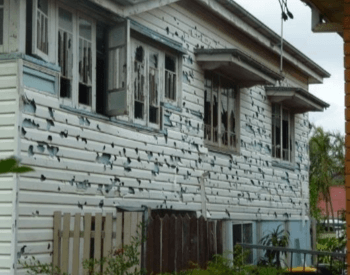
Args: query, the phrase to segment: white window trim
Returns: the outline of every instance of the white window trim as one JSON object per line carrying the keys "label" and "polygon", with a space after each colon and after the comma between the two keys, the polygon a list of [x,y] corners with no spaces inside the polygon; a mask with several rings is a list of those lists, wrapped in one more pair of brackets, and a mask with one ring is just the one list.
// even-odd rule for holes
{"label": "white window trim", "polygon": [[[166,50],[160,45],[148,44],[137,38],[131,36],[130,43],[131,47],[130,62],[131,71],[130,92],[131,96],[130,97],[131,100],[129,116],[129,120],[133,123],[149,127],[156,129],[162,129],[162,111],[161,102],[164,102],[178,106],[179,106],[182,99],[182,80],[179,76],[179,72],[181,71],[182,63],[182,58]],[[137,46],[142,46],[145,51],[145,73],[146,77],[145,86],[145,91],[144,114],[143,112],[144,119],[139,119],[135,118],[134,114],[135,102],[135,94],[133,88],[134,58],[134,52]],[[159,113],[158,117],[159,121],[157,125],[149,121],[149,82],[148,78],[149,72],[149,53],[152,52],[158,53],[159,58],[158,61],[159,65],[158,69],[159,73],[158,75],[159,83],[159,91],[158,95]],[[176,99],[172,100],[165,97],[165,55],[168,55],[174,57],[176,64],[176,74],[177,78],[176,89]]]}
{"label": "white window trim", "polygon": [[[66,98],[60,97],[60,88],[59,86],[58,94],[61,104],[66,106],[73,107],[84,110],[89,111],[95,112],[96,108],[96,21],[82,13],[65,5],[60,3],[55,8],[56,19],[55,22],[55,31],[56,37],[58,36],[59,26],[59,8],[64,9],[69,12],[73,15],[73,68],[72,87],[72,91],[71,98]],[[91,106],[85,105],[79,103],[79,68],[78,64],[79,60],[79,26],[78,22],[79,18],[86,19],[92,23],[92,41],[91,39],[92,47],[92,81],[91,102]],[[55,62],[58,63],[58,47],[56,42],[55,48],[56,52]]]}
{"label": "white window trim", "polygon": [[[221,131],[221,119],[219,115],[218,118],[218,143],[213,142],[213,134],[211,137],[211,141],[207,140],[204,137],[204,142],[205,146],[214,151],[222,151],[226,153],[228,152],[231,153],[238,153],[240,148],[240,94],[240,90],[238,85],[235,85],[235,103],[234,101],[235,107],[235,113],[234,111],[235,117],[235,129],[236,146],[234,147],[222,145],[222,142],[220,137]],[[218,113],[221,114],[221,106],[220,102],[221,96],[221,86],[218,95]],[[211,120],[211,128],[213,128],[213,117]],[[204,121],[203,123],[203,127],[205,127]],[[226,79],[230,80],[229,78],[225,77]],[[204,136],[205,134],[205,128],[204,130]],[[211,97],[211,101],[212,103],[212,99]]]}
{"label": "white window trim", "polygon": [[48,62],[55,63],[57,59],[56,56],[57,49],[56,42],[56,26],[55,22],[56,12],[55,2],[51,0],[47,0],[48,2],[48,54],[41,51],[37,48],[37,30],[36,26],[37,22],[36,17],[37,19],[37,10],[38,0],[33,0],[32,5],[33,3],[32,10],[32,54],[37,56],[42,59]]}
{"label": "white window trim", "polygon": [[[274,118],[274,114],[272,110],[272,106],[277,104],[280,108],[280,134],[281,148],[281,152],[280,150],[281,155],[280,157],[276,157],[276,153],[274,154],[273,150],[276,150],[276,146],[274,146],[273,141],[273,128],[271,128],[271,154],[272,158],[281,162],[289,164],[290,163],[294,163],[295,161],[294,153],[295,151],[295,146],[292,146],[291,150],[290,148],[290,144],[294,145],[295,137],[295,116],[291,111],[290,109],[283,106],[283,104],[277,103],[273,103],[273,105],[271,105],[271,127],[275,127],[274,126],[272,119]],[[288,144],[289,160],[284,160],[283,157],[283,125],[282,127],[283,119],[283,110],[287,110],[289,114],[288,133],[289,131],[290,140]],[[276,143],[276,137],[274,140],[275,140]]]}

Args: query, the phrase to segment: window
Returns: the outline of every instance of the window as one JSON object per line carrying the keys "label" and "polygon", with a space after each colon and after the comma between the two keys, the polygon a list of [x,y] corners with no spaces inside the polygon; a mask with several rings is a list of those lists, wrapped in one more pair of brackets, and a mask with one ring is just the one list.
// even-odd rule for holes
{"label": "window", "polygon": [[54,47],[50,47],[54,41],[54,37],[53,35],[55,28],[54,20],[53,9],[52,1],[46,0],[32,0],[33,9],[32,18],[32,35],[33,33],[32,42],[32,54],[33,54],[46,61],[50,61],[51,62],[55,61],[54,52]]}
{"label": "window", "polygon": [[[240,223],[238,224],[233,224],[232,230],[233,234],[233,248],[238,243],[253,244],[253,227],[252,223]],[[253,252],[254,251],[250,250],[250,253],[247,259],[246,264],[253,264]]]}
{"label": "window", "polygon": [[94,57],[95,55],[94,50],[96,42],[94,21],[66,7],[58,7],[57,11],[58,25],[57,51],[58,57],[58,63],[61,68],[60,89],[60,97],[66,102],[65,100],[70,100],[73,105],[78,105],[84,108],[92,109],[93,105],[93,91],[95,74],[93,72],[93,68],[96,61]]}
{"label": "window", "polygon": [[285,161],[292,161],[292,147],[293,117],[291,113],[288,109],[284,108],[282,104],[272,104],[272,155],[274,158],[278,158]]}
{"label": "window", "polygon": [[233,82],[221,76],[212,73],[206,72],[205,77],[204,121],[204,137],[207,144],[227,148],[235,149],[237,145],[236,123],[237,119],[237,95],[235,86]]}
{"label": "window", "polygon": [[0,0],[0,45],[3,45],[4,43],[4,7],[5,9],[4,4],[4,0]]}
{"label": "window", "polygon": [[[160,100],[167,101],[167,100],[176,101],[177,97],[177,77],[178,65],[177,58],[166,53],[164,51],[151,46],[134,39],[132,41],[132,85],[134,100],[134,114],[133,114],[135,122],[149,126],[159,128],[160,124]],[[164,91],[162,94],[162,88]]]}

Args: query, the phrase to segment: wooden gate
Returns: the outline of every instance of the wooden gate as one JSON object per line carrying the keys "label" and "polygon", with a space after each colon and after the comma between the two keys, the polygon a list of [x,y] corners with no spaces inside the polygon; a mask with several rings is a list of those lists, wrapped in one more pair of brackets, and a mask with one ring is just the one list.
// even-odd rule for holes
{"label": "wooden gate", "polygon": [[[54,212],[54,232],[53,265],[59,267],[62,273],[66,272],[73,275],[82,274],[88,274],[87,270],[83,270],[82,263],[85,260],[94,259],[99,260],[103,257],[109,257],[115,250],[122,249],[123,245],[130,244],[132,237],[136,237],[138,226],[142,221],[142,217],[143,213],[139,212],[127,212],[117,213],[116,217],[113,217],[112,213],[108,213],[104,216],[100,213],[94,215],[86,213],[82,216],[81,214],[76,214],[72,217],[69,213],[65,213],[62,218],[61,212]],[[141,262],[141,254],[140,256],[140,264]]]}
{"label": "wooden gate", "polygon": [[191,267],[189,262],[197,263],[201,268],[206,268],[207,262],[212,259],[213,254],[222,254],[222,221],[206,221],[202,216],[201,218],[191,217],[187,214],[183,216],[179,214],[173,216],[166,215],[162,218],[158,215],[154,215],[148,219],[147,235],[146,262],[147,274],[165,272],[169,272],[185,270]]}

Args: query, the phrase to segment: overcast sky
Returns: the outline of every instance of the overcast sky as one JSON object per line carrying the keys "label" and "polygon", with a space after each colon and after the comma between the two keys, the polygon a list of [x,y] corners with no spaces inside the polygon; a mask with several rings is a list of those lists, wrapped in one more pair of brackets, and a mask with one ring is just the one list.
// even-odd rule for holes
{"label": "overcast sky", "polygon": [[[284,24],[284,38],[290,43],[331,74],[330,78],[324,80],[324,84],[316,84],[310,85],[310,92],[331,105],[324,113],[316,112],[310,113],[310,121],[319,126],[323,126],[326,130],[344,133],[345,122],[344,117],[344,80],[343,57],[343,43],[341,37],[337,34],[332,33],[328,34],[320,33],[313,33],[311,30],[311,9],[299,0],[288,0],[288,7],[294,16],[293,20],[287,20]],[[274,31],[279,34],[281,33],[281,10],[278,0],[234,0],[240,5]]]}

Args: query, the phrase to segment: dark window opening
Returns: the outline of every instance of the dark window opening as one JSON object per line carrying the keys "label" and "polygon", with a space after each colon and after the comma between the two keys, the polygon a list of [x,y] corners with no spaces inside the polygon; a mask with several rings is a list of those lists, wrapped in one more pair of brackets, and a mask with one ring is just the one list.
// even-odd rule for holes
{"label": "dark window opening", "polygon": [[107,72],[106,68],[108,63],[107,60],[107,51],[106,47],[107,43],[106,44],[107,38],[107,28],[103,25],[99,23],[97,26],[96,37],[96,52],[97,50],[96,57],[96,112],[101,114],[105,113],[106,104],[106,99],[107,95],[106,94]]}
{"label": "dark window opening", "polygon": [[[233,230],[233,246],[234,248],[236,244],[241,243],[248,244],[252,244],[253,242],[253,229],[252,224],[234,224],[232,228]],[[245,264],[252,264],[253,262],[253,252],[251,249],[250,252]]]}
{"label": "dark window opening", "polygon": [[158,123],[159,119],[158,118],[158,111],[159,109],[155,107],[150,107],[149,114],[149,119],[151,123],[159,124]]}
{"label": "dark window opening", "polygon": [[165,58],[165,69],[170,71],[175,72],[176,70],[176,62],[174,58],[170,56],[166,55]]}
{"label": "dark window opening", "polygon": [[4,1],[2,0],[0,2],[0,45],[3,45],[3,43],[4,37],[3,39],[4,29]]}
{"label": "dark window opening", "polygon": [[60,97],[63,98],[71,98],[72,92],[71,82],[70,80],[63,77],[61,77],[60,82]]}
{"label": "dark window opening", "polygon": [[33,13],[32,15],[33,9],[33,5],[32,0],[27,0],[26,5],[26,50],[25,48],[27,56],[28,55],[32,55],[32,34],[33,36],[32,27],[32,19]]}
{"label": "dark window opening", "polygon": [[143,62],[144,58],[144,51],[142,46],[138,46],[136,49],[135,54],[135,60],[138,62]]}
{"label": "dark window opening", "polygon": [[143,109],[144,105],[142,103],[135,101],[135,118],[139,119],[143,119],[143,113],[144,113]]}
{"label": "dark window opening", "polygon": [[174,100],[176,99],[176,79],[177,81],[176,72],[176,61],[173,57],[166,55],[165,58],[165,97],[169,99]]}
{"label": "dark window opening", "polygon": [[91,106],[91,87],[88,86],[81,83],[79,83],[79,104],[81,104]]}

